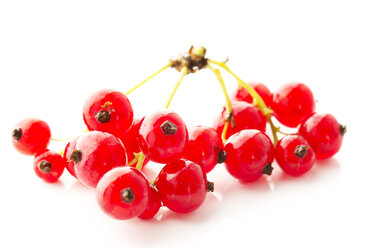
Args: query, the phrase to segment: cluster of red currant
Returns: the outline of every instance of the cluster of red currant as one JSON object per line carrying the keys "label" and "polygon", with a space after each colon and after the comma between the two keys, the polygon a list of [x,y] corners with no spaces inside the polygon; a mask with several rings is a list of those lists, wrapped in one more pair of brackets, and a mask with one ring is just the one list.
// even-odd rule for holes
{"label": "cluster of red currant", "polygon": [[[15,148],[23,154],[35,156],[34,169],[38,176],[48,182],[54,182],[60,177],[65,168],[83,184],[96,189],[97,200],[104,212],[117,219],[128,219],[136,217],[144,219],[152,218],[163,205],[176,212],[187,213],[196,210],[204,201],[208,192],[214,190],[214,184],[208,181],[206,175],[219,163],[224,163],[227,170],[232,176],[244,182],[253,182],[264,174],[270,175],[273,169],[272,164],[275,159],[284,172],[297,177],[310,170],[317,159],[326,159],[337,153],[340,148],[346,128],[338,123],[332,115],[316,113],[313,95],[310,89],[303,83],[288,83],[272,94],[266,86],[260,83],[247,84],[234,74],[225,63],[205,58],[205,48],[201,47],[196,49],[192,47],[189,52],[171,60],[169,64],[125,94],[112,90],[101,90],[92,95],[86,102],[83,108],[84,121],[88,128],[88,132],[70,140],[61,155],[47,149],[51,136],[50,128],[44,121],[36,119],[26,119],[19,123],[13,131],[12,138]],[[168,109],[171,101],[184,76],[204,68],[208,68],[215,73],[226,99],[226,105],[214,123],[213,127],[197,126],[188,130],[184,122],[178,114]],[[181,75],[164,109],[141,118],[135,120],[131,104],[126,96],[154,76],[169,67],[177,68]],[[220,66],[236,78],[239,86],[230,99],[220,72],[214,65]],[[149,182],[140,170],[150,161],[164,165],[154,182]],[[272,115],[285,126],[293,128],[299,127],[295,134],[286,134],[273,124]],[[265,133],[267,124],[271,127],[272,139]],[[278,139],[277,133],[285,135],[282,139]]]}

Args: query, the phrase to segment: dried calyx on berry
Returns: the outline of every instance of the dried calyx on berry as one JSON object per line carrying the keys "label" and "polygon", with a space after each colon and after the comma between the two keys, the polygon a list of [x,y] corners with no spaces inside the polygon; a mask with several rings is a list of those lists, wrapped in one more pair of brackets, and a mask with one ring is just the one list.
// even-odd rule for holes
{"label": "dried calyx on berry", "polygon": [[17,141],[18,141],[20,140],[22,136],[22,132],[21,128],[18,128],[14,129],[12,133],[12,137]]}
{"label": "dried calyx on berry", "polygon": [[51,163],[45,160],[44,160],[40,162],[39,167],[40,171],[44,173],[50,173],[51,171]]}
{"label": "dried calyx on berry", "polygon": [[273,166],[272,168],[271,163],[269,163],[263,168],[262,173],[262,174],[271,175],[273,170]]}
{"label": "dried calyx on berry", "polygon": [[70,161],[74,162],[75,164],[81,161],[82,157],[82,151],[78,150],[73,150],[70,156]]}
{"label": "dried calyx on berry", "polygon": [[188,71],[188,73],[194,73],[202,69],[207,65],[208,61],[208,60],[205,56],[206,52],[206,48],[205,48],[201,46],[197,48],[195,48],[191,46],[188,52],[183,54],[179,54],[176,58],[170,60],[171,64],[171,66],[181,72],[182,68],[187,67]]}
{"label": "dried calyx on berry", "polygon": [[340,123],[340,131],[342,135],[346,135],[345,134],[347,131],[347,126],[345,125],[341,125]]}
{"label": "dried calyx on berry", "polygon": [[309,146],[303,145],[299,145],[297,146],[296,147],[294,153],[299,159],[301,159],[305,157],[307,153],[307,151],[309,148]]}
{"label": "dried calyx on berry", "polygon": [[135,196],[131,188],[126,188],[120,191],[121,196],[121,200],[125,203],[129,204],[133,202],[135,197]]}
{"label": "dried calyx on berry", "polygon": [[173,135],[177,133],[177,126],[175,124],[168,120],[167,120],[162,123],[161,128],[164,134],[167,135]]}
{"label": "dried calyx on berry", "polygon": [[226,161],[227,153],[222,149],[221,149],[218,154],[217,163],[224,163]]}

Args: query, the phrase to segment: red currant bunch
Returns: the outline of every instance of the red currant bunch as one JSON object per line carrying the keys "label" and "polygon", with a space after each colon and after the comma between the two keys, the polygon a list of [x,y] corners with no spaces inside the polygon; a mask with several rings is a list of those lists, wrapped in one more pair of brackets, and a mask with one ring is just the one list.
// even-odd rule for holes
{"label": "red currant bunch", "polygon": [[[334,156],[340,149],[347,126],[342,125],[330,114],[316,113],[313,93],[307,85],[297,82],[286,83],[276,91],[271,92],[267,86],[261,83],[246,83],[229,69],[226,63],[205,58],[206,49],[202,47],[196,48],[192,47],[188,52],[172,60],[157,72],[124,94],[118,91],[106,89],[100,90],[89,97],[83,107],[83,119],[88,129],[80,135],[69,140],[61,154],[48,150],[48,143],[52,140],[50,128],[46,122],[34,118],[26,119],[16,125],[12,133],[12,141],[15,148],[22,154],[34,156],[34,172],[46,182],[56,182],[66,168],[69,173],[84,185],[95,189],[97,201],[102,210],[111,217],[122,220],[134,218],[149,219],[155,216],[162,206],[178,213],[187,213],[195,211],[202,206],[209,192],[214,192],[214,183],[207,180],[207,174],[223,162],[228,173],[243,183],[254,182],[260,178],[270,176],[277,163],[283,172],[292,176],[300,176],[311,170],[319,159],[327,159]],[[183,78],[190,73],[194,73],[207,67],[215,75],[225,97],[226,104],[211,126],[196,126],[188,129],[184,120],[175,112],[168,108]],[[180,76],[164,108],[140,118],[135,118],[132,106],[127,96],[133,91],[161,72],[170,67],[180,71]],[[149,161],[163,165],[154,181],[150,181],[141,170]],[[233,94],[229,96],[219,68],[223,69],[237,80],[238,85]],[[274,118],[287,128],[292,128],[293,132],[285,133],[276,125]],[[270,126],[271,134],[267,133],[267,126]]]}

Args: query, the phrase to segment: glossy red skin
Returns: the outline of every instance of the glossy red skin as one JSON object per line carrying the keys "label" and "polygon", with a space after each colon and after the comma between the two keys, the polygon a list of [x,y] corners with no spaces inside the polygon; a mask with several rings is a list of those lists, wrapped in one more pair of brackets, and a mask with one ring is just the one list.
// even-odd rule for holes
{"label": "glossy red skin", "polygon": [[28,118],[18,123],[15,128],[21,128],[22,132],[22,136],[18,141],[12,137],[13,144],[17,151],[25,155],[34,155],[42,152],[46,150],[51,138],[51,132],[49,127],[47,123],[41,120],[34,118]]}
{"label": "glossy red skin", "polygon": [[173,211],[180,213],[186,213],[194,211],[200,207],[206,198],[207,190],[207,182],[206,175],[202,168],[197,163],[182,159],[172,163],[166,164],[160,172],[156,180],[156,187],[160,195],[163,204]]}
{"label": "glossy red skin", "polygon": [[[148,181],[141,172],[131,167],[126,166],[126,167],[115,168],[105,174],[99,182],[96,189],[96,197],[99,205],[104,212],[115,219],[125,220],[137,217],[144,211],[147,205],[150,187]],[[129,188],[133,191],[134,199],[130,204],[121,200],[121,190],[125,189]]]}
{"label": "glossy red skin", "polygon": [[81,161],[75,164],[75,172],[78,179],[84,185],[91,187],[95,187],[102,176],[110,170],[116,167],[127,165],[127,156],[125,148],[120,140],[111,134],[104,132],[96,131],[92,131],[81,135],[76,144],[75,149],[82,151],[82,157]]}
{"label": "glossy red skin", "polygon": [[272,106],[271,107],[277,120],[285,126],[295,128],[300,124],[303,119],[311,114],[315,111],[315,103],[313,95],[311,90],[305,84],[296,82],[292,82],[284,85],[275,92],[273,96]]}
{"label": "glossy red skin", "polygon": [[[104,89],[97,92],[88,98],[84,105],[83,110],[83,115],[84,121],[90,131],[94,130],[103,131],[113,134],[119,137],[131,127],[133,122],[133,110],[130,102],[128,98],[123,93],[116,91],[108,89]],[[98,111],[103,110],[108,110],[103,108],[103,105],[108,102],[111,102],[110,108],[112,109],[111,118],[108,122],[104,123],[100,123],[96,120],[95,116]]]}
{"label": "glossy red skin", "polygon": [[[268,88],[267,86],[261,83],[253,82],[252,82],[248,85],[252,86],[255,91],[260,95],[262,99],[265,103],[267,107],[270,107],[272,102],[272,93]],[[236,89],[233,93],[230,98],[233,101],[244,101],[250,103],[254,102],[252,97],[249,93],[244,87],[241,87]]]}
{"label": "glossy red skin", "polygon": [[223,148],[223,144],[221,138],[213,128],[204,126],[195,126],[189,130],[189,140],[183,157],[188,160],[192,161],[196,163],[202,167],[206,173],[210,172],[214,168],[217,163],[220,150]]}
{"label": "glossy red skin", "polygon": [[[151,161],[159,163],[167,163],[178,160],[182,157],[188,141],[188,132],[186,126],[184,122],[179,115],[172,111],[165,109],[154,113],[145,117],[143,121],[139,131],[139,135],[138,139],[139,145],[142,151]],[[161,126],[165,121],[169,121],[177,126],[177,132],[172,135],[167,135],[162,131]]]}
{"label": "glossy red skin", "polygon": [[145,220],[153,218],[158,212],[162,204],[159,193],[158,192],[154,187],[149,187],[148,202],[145,209],[138,217],[139,218]]}
{"label": "glossy red skin", "polygon": [[343,141],[343,136],[340,129],[340,125],[334,116],[330,114],[315,113],[312,115],[300,125],[299,132],[309,143],[313,149],[315,153],[316,159],[326,159],[331,157],[337,153],[340,149]]}
{"label": "glossy red skin", "polygon": [[244,130],[235,134],[228,139],[225,144],[224,150],[227,154],[225,164],[227,171],[234,177],[244,182],[253,182],[261,177],[263,169],[268,163],[272,163],[275,155],[274,152],[274,147],[269,137],[265,134],[257,130]]}
{"label": "glossy red skin", "polygon": [[76,149],[75,148],[76,144],[79,137],[74,137],[76,138],[71,139],[67,145],[66,146],[63,153],[63,160],[65,161],[65,165],[67,170],[72,176],[76,178],[75,167],[75,166],[74,162],[70,161],[71,152]]}
{"label": "glossy red skin", "polygon": [[[33,166],[35,171],[36,175],[45,181],[50,183],[55,182],[59,179],[63,172],[65,167],[65,161],[63,160],[61,155],[55,152],[46,150],[48,151],[38,154],[35,158]],[[49,172],[42,172],[39,168],[39,164],[44,160],[50,163],[51,165],[51,171]]]}
{"label": "glossy red skin", "polygon": [[[279,140],[275,148],[275,158],[278,164],[284,172],[290,175],[295,176],[299,176],[305,173],[310,170],[313,166],[315,162],[315,155],[312,149],[306,140],[306,139],[301,136],[297,135],[288,135]],[[299,157],[295,155],[295,150],[298,145],[302,145],[310,147],[306,150],[306,154],[303,158],[299,158]]]}
{"label": "glossy red skin", "polygon": [[[241,101],[236,102],[232,102],[232,107],[233,115],[235,122],[235,126],[233,127],[229,124],[226,135],[226,138],[228,138],[232,135],[242,130],[247,129],[256,129],[265,132],[266,128],[267,119],[260,111],[260,110],[251,104]],[[221,136],[224,128],[226,115],[226,107],[224,107],[222,112],[214,122],[213,126],[216,130],[219,136]]]}
{"label": "glossy red skin", "polygon": [[[128,157],[128,163],[129,163],[134,159],[135,155],[134,153],[138,153],[141,152],[138,142],[139,129],[142,123],[143,119],[143,117],[140,121],[140,119],[135,119],[134,118],[132,127],[124,134],[123,135],[118,137],[123,143],[126,149]],[[150,160],[146,157],[144,161],[142,166],[145,166],[149,161]],[[132,167],[136,167],[137,163],[137,162],[131,165]]]}

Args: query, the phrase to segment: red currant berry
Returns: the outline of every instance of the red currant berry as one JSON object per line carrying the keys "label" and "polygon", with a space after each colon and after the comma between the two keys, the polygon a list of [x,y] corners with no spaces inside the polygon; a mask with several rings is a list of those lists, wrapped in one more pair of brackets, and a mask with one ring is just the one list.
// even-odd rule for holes
{"label": "red currant berry", "polygon": [[153,218],[158,212],[162,204],[159,193],[158,192],[155,188],[151,186],[149,189],[148,202],[146,207],[144,211],[138,216],[140,219],[144,219],[144,220]]}
{"label": "red currant berry", "polygon": [[331,157],[336,154],[339,150],[342,144],[343,136],[346,132],[346,126],[340,125],[336,119],[330,114],[313,113],[309,118],[302,122],[299,129],[299,133],[307,140],[314,151],[317,159],[326,159]]}
{"label": "red currant berry", "polygon": [[166,109],[166,110],[159,111],[145,117],[140,128],[138,140],[140,148],[146,156],[152,161],[159,163],[166,163],[174,161],[181,158],[186,147],[188,139],[188,132],[184,121],[174,112]]}
{"label": "red currant berry", "polygon": [[155,182],[156,187],[158,190],[163,204],[173,211],[180,213],[186,213],[194,211],[201,206],[205,199],[208,189],[213,192],[213,184],[207,181],[205,172],[203,170],[197,163],[182,159],[171,163],[166,164],[160,172]]}
{"label": "red currant berry", "polygon": [[99,205],[105,213],[114,218],[124,220],[134,218],[140,215],[146,209],[150,187],[148,181],[141,172],[131,167],[123,167],[115,168],[105,174],[97,185],[96,192],[96,197]]}
{"label": "red currant berry", "polygon": [[[256,129],[265,132],[266,128],[267,119],[261,112],[258,108],[248,103],[241,101],[236,102],[232,102],[232,111],[235,124],[233,127],[231,122],[230,122],[227,130],[226,137],[227,138],[236,133],[242,130],[247,129]],[[225,122],[227,115],[226,111],[226,107],[224,107],[223,110],[214,123],[213,126],[217,131],[218,135],[221,136],[224,128]]]}
{"label": "red currant berry", "polygon": [[13,144],[17,151],[25,155],[34,155],[42,152],[47,149],[51,136],[51,132],[49,127],[47,123],[41,120],[33,118],[28,118],[18,123],[12,133],[12,140]]}
{"label": "red currant berry", "polygon": [[[118,137],[123,143],[126,149],[128,157],[128,163],[130,163],[135,157],[135,153],[138,153],[142,151],[139,147],[138,141],[139,129],[142,123],[143,119],[139,120],[140,119],[134,119],[132,127],[124,134],[123,135]],[[150,160],[146,157],[142,165],[143,166],[145,166],[149,161]],[[136,167],[137,163],[136,161],[134,164],[131,164],[132,167]]]}
{"label": "red currant berry", "polygon": [[71,154],[75,149],[76,144],[79,137],[75,137],[68,142],[64,150],[63,155],[63,159],[65,162],[66,168],[70,174],[76,178],[75,167],[75,163],[72,161],[70,159]]}
{"label": "red currant berry", "polygon": [[83,134],[77,141],[74,149],[70,154],[69,160],[75,162],[75,172],[79,181],[88,186],[95,187],[101,177],[108,171],[115,167],[124,166],[127,164],[127,157],[125,148],[120,140],[111,134],[105,132],[93,131]]}
{"label": "red currant berry", "polygon": [[137,138],[138,138],[139,133],[139,129],[142,123],[142,120],[136,119],[133,120],[133,124],[131,127],[127,132],[122,134],[121,136],[117,136],[123,143],[127,151],[131,151],[133,153],[137,153],[141,152],[141,151],[139,147]]}
{"label": "red currant berry", "polygon": [[274,147],[269,137],[265,134],[257,130],[244,130],[233,135],[226,141],[224,150],[227,154],[225,164],[227,171],[236,178],[244,182],[251,182],[256,180],[261,177],[262,174],[266,174],[270,175],[272,170],[271,164],[274,158]]}
{"label": "red currant berry", "polygon": [[278,120],[279,122],[288,127],[297,127],[303,119],[315,111],[315,103],[314,98],[312,92],[305,84],[296,82],[284,84],[273,96],[272,109],[274,111],[274,115]]}
{"label": "red currant berry", "polygon": [[120,135],[128,130],[132,126],[133,118],[133,110],[131,105],[126,95],[120,92],[108,89],[104,89],[99,91],[90,96],[84,105],[83,109],[83,113],[84,121],[90,131],[93,130],[104,131],[115,135],[120,137]]}
{"label": "red currant berry", "polygon": [[315,155],[312,149],[306,140],[306,139],[301,136],[297,135],[287,135],[280,140],[277,144],[275,148],[275,157],[277,162],[284,172],[290,175],[295,176],[299,176],[310,170],[313,166],[315,162]]}
{"label": "red currant berry", "polygon": [[38,176],[42,179],[47,182],[53,182],[57,181],[62,174],[64,170],[65,166],[65,161],[63,160],[61,155],[55,152],[51,151],[46,151],[36,156],[34,162],[34,170],[37,176]]}
{"label": "red currant berry", "polygon": [[[267,86],[261,83],[253,82],[249,83],[249,85],[253,87],[253,88],[260,96],[265,103],[267,107],[271,107],[272,98],[272,94],[270,90],[269,90]],[[253,99],[252,97],[247,90],[243,87],[238,87],[233,93],[231,96],[231,100],[234,101],[244,101],[249,103],[253,103]]]}
{"label": "red currant berry", "polygon": [[202,126],[197,126],[190,129],[189,134],[189,140],[183,157],[188,160],[192,161],[198,164],[203,168],[206,173],[210,172],[215,166],[218,162],[225,162],[221,160],[223,156],[223,144],[221,138],[213,128]]}

